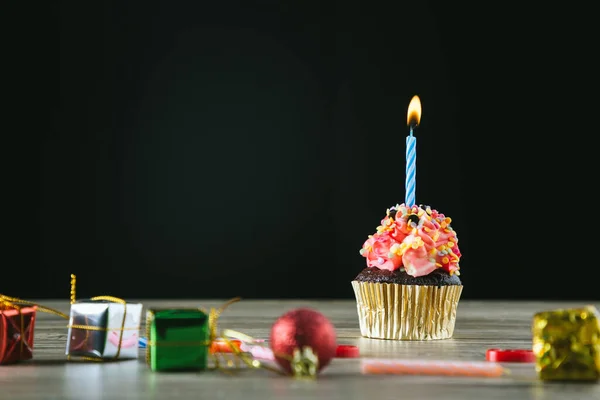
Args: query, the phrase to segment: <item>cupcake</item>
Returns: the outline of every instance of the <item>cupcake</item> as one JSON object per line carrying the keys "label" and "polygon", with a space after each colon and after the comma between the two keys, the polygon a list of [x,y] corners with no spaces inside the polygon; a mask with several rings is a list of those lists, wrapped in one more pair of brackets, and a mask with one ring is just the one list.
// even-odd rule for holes
{"label": "cupcake", "polygon": [[360,272],[352,282],[356,298],[361,334],[369,338],[404,340],[425,340],[448,339],[453,335],[458,304],[462,290],[462,284],[459,275],[459,263],[461,256],[456,233],[451,226],[451,219],[428,206],[407,206],[402,204],[389,208],[376,233],[370,235],[359,252],[366,260],[367,267]]}

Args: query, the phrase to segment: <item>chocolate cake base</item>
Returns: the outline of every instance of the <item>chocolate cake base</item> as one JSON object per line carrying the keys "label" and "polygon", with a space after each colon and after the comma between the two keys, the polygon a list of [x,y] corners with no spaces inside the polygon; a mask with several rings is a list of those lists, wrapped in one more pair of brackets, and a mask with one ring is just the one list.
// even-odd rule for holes
{"label": "chocolate cake base", "polygon": [[413,277],[407,274],[402,268],[394,271],[384,270],[374,267],[367,267],[358,274],[354,280],[356,281],[365,282],[384,283],[408,285],[431,286],[439,286],[462,285],[460,278],[456,275],[451,275],[446,271],[442,269],[437,269],[428,275],[417,277]]}

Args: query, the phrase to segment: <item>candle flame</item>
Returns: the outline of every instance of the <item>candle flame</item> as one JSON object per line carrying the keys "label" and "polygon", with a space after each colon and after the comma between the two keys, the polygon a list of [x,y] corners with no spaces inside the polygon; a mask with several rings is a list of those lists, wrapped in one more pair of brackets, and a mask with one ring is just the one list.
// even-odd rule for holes
{"label": "candle flame", "polygon": [[411,100],[409,104],[407,115],[407,125],[414,127],[418,126],[420,123],[422,109],[420,99],[416,94]]}

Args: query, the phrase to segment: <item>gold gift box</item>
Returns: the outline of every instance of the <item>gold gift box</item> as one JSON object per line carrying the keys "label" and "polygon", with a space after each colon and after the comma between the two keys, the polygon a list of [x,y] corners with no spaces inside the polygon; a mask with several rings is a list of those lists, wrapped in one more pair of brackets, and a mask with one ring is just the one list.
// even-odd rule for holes
{"label": "gold gift box", "polygon": [[600,380],[600,314],[594,306],[586,306],[581,308],[567,309],[562,309],[540,312],[534,315],[532,328],[533,338],[533,351],[536,357],[536,370],[540,379],[545,380]]}

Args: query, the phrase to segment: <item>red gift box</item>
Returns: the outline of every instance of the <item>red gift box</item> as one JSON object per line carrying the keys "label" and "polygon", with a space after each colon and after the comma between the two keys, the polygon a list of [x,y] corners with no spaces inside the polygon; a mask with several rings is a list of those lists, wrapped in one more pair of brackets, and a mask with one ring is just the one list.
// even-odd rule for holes
{"label": "red gift box", "polygon": [[8,305],[2,305],[0,302],[0,364],[8,364],[33,358],[33,349],[34,329],[37,306],[28,306],[24,307]]}

